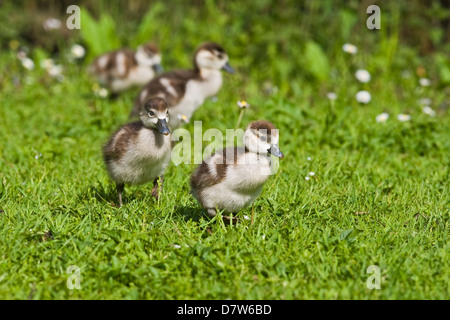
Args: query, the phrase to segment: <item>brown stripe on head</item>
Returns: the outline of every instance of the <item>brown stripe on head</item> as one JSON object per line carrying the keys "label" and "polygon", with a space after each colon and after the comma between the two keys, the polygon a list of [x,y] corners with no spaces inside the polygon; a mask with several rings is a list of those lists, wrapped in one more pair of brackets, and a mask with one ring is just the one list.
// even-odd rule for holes
{"label": "brown stripe on head", "polygon": [[152,43],[147,43],[141,46],[143,47],[143,48],[146,53],[150,55],[157,54],[160,52],[159,49],[156,44]]}
{"label": "brown stripe on head", "polygon": [[152,109],[162,112],[166,111],[168,109],[168,105],[165,99],[157,97],[156,98],[152,98],[146,101],[144,105],[144,108],[148,111],[150,111]]}
{"label": "brown stripe on head", "polygon": [[195,68],[196,71],[199,71],[199,68],[196,61],[196,57],[199,51],[204,50],[210,51],[210,52],[214,53],[214,51],[216,51],[220,53],[226,53],[224,49],[221,46],[214,42],[206,42],[202,44],[201,44],[196,50],[193,57],[193,64]]}
{"label": "brown stripe on head", "polygon": [[275,126],[270,122],[265,120],[257,120],[259,121],[255,121],[249,124],[248,128],[256,130],[256,131],[265,130],[266,133],[270,135],[272,134],[271,130],[276,130]]}
{"label": "brown stripe on head", "polygon": [[217,51],[223,53],[225,53],[225,51],[221,46],[214,42],[207,42],[202,44],[197,48],[197,52],[201,50],[207,50],[212,52]]}

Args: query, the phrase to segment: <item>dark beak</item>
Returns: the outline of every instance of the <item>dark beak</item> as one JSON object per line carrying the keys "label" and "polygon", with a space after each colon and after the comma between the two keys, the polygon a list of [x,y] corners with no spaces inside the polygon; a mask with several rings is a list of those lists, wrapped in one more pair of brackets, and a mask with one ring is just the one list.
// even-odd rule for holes
{"label": "dark beak", "polygon": [[168,135],[170,132],[169,127],[168,129],[167,123],[165,119],[158,119],[156,126],[160,133],[164,135]]}
{"label": "dark beak", "polygon": [[153,70],[157,73],[158,73],[158,74],[163,72],[163,68],[160,64],[156,64],[152,66]]}
{"label": "dark beak", "polygon": [[271,146],[272,147],[268,149],[268,153],[273,155],[274,156],[279,157],[281,159],[285,158],[284,157],[284,155],[279,148],[280,147],[276,144],[272,144]]}
{"label": "dark beak", "polygon": [[232,74],[236,72],[235,71],[231,66],[228,61],[222,69],[223,70],[227,71],[227,72]]}

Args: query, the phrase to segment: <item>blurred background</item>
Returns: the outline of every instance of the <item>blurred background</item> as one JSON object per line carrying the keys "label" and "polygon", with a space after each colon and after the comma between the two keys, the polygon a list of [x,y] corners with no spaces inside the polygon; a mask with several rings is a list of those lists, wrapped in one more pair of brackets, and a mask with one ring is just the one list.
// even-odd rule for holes
{"label": "blurred background", "polygon": [[[329,86],[338,79],[335,56],[345,42],[353,44],[365,53],[355,57],[356,67],[363,67],[382,76],[390,77],[391,70],[412,68],[413,76],[430,78],[442,88],[446,88],[450,83],[450,0],[432,1],[373,1],[349,0],[304,1],[294,0],[223,1],[179,1],[175,0],[163,1],[132,0],[128,1],[94,1],[20,0],[16,1],[1,1],[0,18],[0,45],[3,50],[22,48],[29,51],[33,60],[42,59],[47,55],[53,58],[60,56],[75,43],[80,44],[87,49],[82,63],[90,62],[93,57],[105,51],[125,46],[134,48],[139,44],[151,40],[158,44],[164,54],[163,63],[167,70],[176,67],[190,67],[192,51],[200,43],[207,40],[217,41],[225,47],[234,63],[238,67],[240,80],[252,79],[250,87],[259,83],[259,87],[269,91],[275,87],[283,93],[295,93],[301,91],[300,79]],[[70,30],[66,29],[67,7],[74,4],[81,7],[81,30]],[[367,30],[367,7],[374,4],[381,8],[381,30]]]}

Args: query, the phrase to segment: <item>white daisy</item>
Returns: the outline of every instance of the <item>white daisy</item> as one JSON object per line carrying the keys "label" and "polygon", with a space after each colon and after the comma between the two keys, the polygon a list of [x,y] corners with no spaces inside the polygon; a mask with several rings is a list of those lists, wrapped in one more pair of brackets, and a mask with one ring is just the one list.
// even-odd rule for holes
{"label": "white daisy", "polygon": [[61,21],[59,19],[53,18],[48,18],[43,22],[43,26],[45,30],[53,30],[60,29],[61,25]]}
{"label": "white daisy", "polygon": [[98,94],[99,96],[104,98],[107,97],[108,93],[108,90],[104,88],[100,88],[102,89],[98,90]]}
{"label": "white daisy", "polygon": [[433,117],[437,115],[436,114],[435,110],[433,110],[430,106],[427,106],[423,107],[422,111],[426,114]]}
{"label": "white daisy", "polygon": [[78,59],[83,58],[85,54],[85,48],[82,46],[78,44],[74,44],[71,48],[71,52],[72,56]]}
{"label": "white daisy", "polygon": [[328,92],[326,96],[329,100],[336,100],[337,98],[337,94],[333,92]]}
{"label": "white daisy", "polygon": [[250,220],[251,218],[249,216],[245,215],[243,216],[245,220]]}
{"label": "white daisy", "polygon": [[356,99],[358,102],[366,104],[371,101],[371,96],[369,92],[364,90],[362,91],[357,92],[356,97]]}
{"label": "white daisy", "polygon": [[420,78],[419,81],[420,85],[423,86],[430,86],[430,80],[426,78]]}
{"label": "white daisy", "polygon": [[389,117],[389,114],[387,113],[382,113],[376,116],[376,121],[380,123],[383,123],[387,121]]}
{"label": "white daisy", "polygon": [[62,69],[63,69],[61,65],[51,65],[47,70],[49,75],[53,77],[57,77],[61,75],[62,73]]}
{"label": "white daisy", "polygon": [[179,249],[177,248],[181,248],[181,246],[176,244],[174,244],[173,247]]}
{"label": "white daisy", "polygon": [[356,46],[352,44],[347,43],[343,45],[342,50],[345,52],[353,55],[357,53],[357,48]]}
{"label": "white daisy", "polygon": [[309,176],[314,176],[316,174],[313,172],[309,172]]}
{"label": "white daisy", "polygon": [[371,76],[370,73],[366,70],[362,69],[358,69],[355,74],[355,76],[360,82],[365,83],[369,82],[371,80]]}
{"label": "white daisy", "polygon": [[188,123],[189,123],[189,118],[185,115],[178,114],[177,117],[177,118],[183,122]]}
{"label": "white daisy", "polygon": [[311,157],[307,157],[307,161],[311,161],[313,159]]}
{"label": "white daisy", "polygon": [[419,99],[419,102],[421,105],[428,106],[431,104],[431,99],[427,98],[423,98]]}
{"label": "white daisy", "polygon": [[21,50],[20,49],[17,53],[17,57],[19,60],[23,60],[23,59],[27,58],[27,53],[25,51]]}
{"label": "white daisy", "polygon": [[237,104],[240,108],[249,108],[250,106],[247,102],[243,100],[244,101],[238,101]]}
{"label": "white daisy", "polygon": [[411,72],[408,70],[403,70],[401,74],[402,78],[407,79],[409,79],[411,76]]}
{"label": "white daisy", "polygon": [[26,57],[21,60],[22,66],[28,70],[33,70],[35,66],[34,61],[29,58]]}
{"label": "white daisy", "polygon": [[52,67],[54,66],[54,60],[52,59],[45,59],[40,61],[40,66],[44,69],[48,70]]}
{"label": "white daisy", "polygon": [[310,180],[310,178],[311,177],[307,176],[306,175],[305,180]]}
{"label": "white daisy", "polygon": [[407,114],[399,114],[397,117],[398,120],[404,122],[409,121],[411,120],[411,116]]}

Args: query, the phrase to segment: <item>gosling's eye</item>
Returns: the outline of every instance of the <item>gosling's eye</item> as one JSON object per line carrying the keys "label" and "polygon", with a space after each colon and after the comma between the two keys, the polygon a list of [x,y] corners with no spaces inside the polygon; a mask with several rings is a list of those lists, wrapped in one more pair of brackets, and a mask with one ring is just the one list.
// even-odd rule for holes
{"label": "gosling's eye", "polygon": [[264,142],[268,139],[264,136],[261,136],[260,139],[260,140]]}
{"label": "gosling's eye", "polygon": [[220,53],[216,56],[220,59],[223,59],[223,54]]}
{"label": "gosling's eye", "polygon": [[148,114],[149,117],[154,117],[155,115],[156,114],[152,111],[149,111]]}
{"label": "gosling's eye", "polygon": [[169,113],[170,112],[166,111],[166,117],[170,116],[169,115]]}

